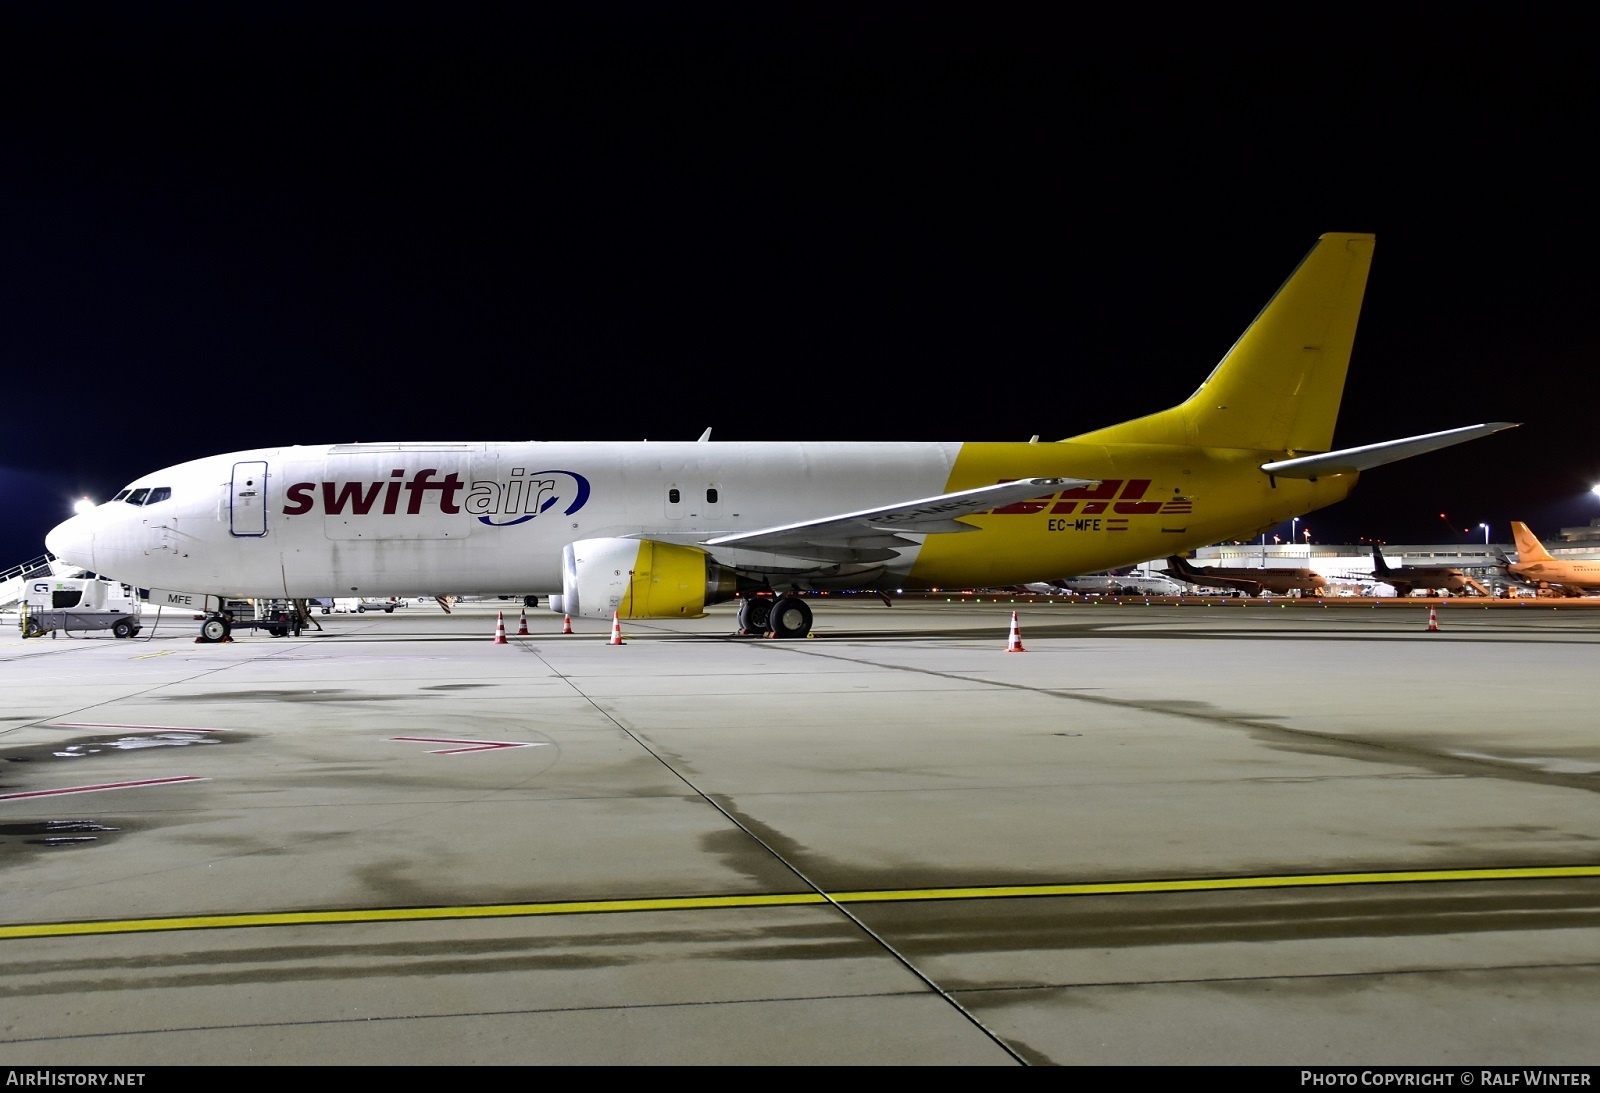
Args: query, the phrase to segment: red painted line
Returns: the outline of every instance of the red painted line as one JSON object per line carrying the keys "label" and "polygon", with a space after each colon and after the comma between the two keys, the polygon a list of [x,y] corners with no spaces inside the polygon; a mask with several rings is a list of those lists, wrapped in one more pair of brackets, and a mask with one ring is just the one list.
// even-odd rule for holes
{"label": "red painted line", "polygon": [[0,794],[0,800],[11,800],[95,792],[205,780],[203,776],[178,776],[174,777],[44,790]]}
{"label": "red painted line", "polygon": [[159,731],[169,731],[199,733],[221,732],[228,731],[224,729],[132,724],[102,723],[56,722],[41,727],[80,727],[114,729],[129,729]]}
{"label": "red painted line", "polygon": [[537,746],[545,746],[545,742],[513,742],[405,736],[390,739],[398,741],[468,745],[463,747],[433,750],[428,753],[444,755],[481,751],[486,751]]}

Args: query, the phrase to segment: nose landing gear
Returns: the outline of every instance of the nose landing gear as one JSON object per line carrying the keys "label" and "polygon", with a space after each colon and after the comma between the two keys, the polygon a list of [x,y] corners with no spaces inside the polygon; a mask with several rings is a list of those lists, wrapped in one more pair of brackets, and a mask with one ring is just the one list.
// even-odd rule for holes
{"label": "nose landing gear", "polygon": [[235,627],[256,628],[264,629],[271,637],[299,636],[305,627],[307,615],[303,611],[302,605],[292,603],[287,607],[270,610],[265,617],[250,619],[237,619],[225,612],[208,616],[202,623],[196,643],[224,643],[233,641],[232,631]]}
{"label": "nose landing gear", "polygon": [[231,642],[231,622],[226,616],[216,615],[207,618],[203,621],[200,630],[200,637],[196,639],[196,643],[214,643]]}

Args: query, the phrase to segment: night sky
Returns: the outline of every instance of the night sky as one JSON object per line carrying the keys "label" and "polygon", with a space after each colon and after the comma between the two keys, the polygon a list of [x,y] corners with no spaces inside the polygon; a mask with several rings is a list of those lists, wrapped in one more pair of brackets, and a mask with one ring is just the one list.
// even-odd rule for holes
{"label": "night sky", "polygon": [[1373,232],[1379,238],[1335,444],[1349,446],[1492,420],[1524,421],[1520,429],[1368,473],[1349,500],[1303,519],[1317,541],[1466,542],[1521,518],[1547,538],[1600,514],[1591,403],[1598,352],[1593,156],[1599,71],[1583,37],[1506,29],[1476,44],[1376,39],[1349,26],[1317,36],[1078,35],[1059,23],[1016,17],[942,22],[892,4],[858,15],[686,19],[608,7],[605,19],[433,15],[428,22],[262,19],[252,28],[156,18],[29,27],[4,46],[0,129],[0,569],[33,556],[77,495],[104,500],[136,475],[190,458],[257,446],[366,440],[624,439],[821,440],[1052,440],[1167,407],[1189,395],[1323,231]]}

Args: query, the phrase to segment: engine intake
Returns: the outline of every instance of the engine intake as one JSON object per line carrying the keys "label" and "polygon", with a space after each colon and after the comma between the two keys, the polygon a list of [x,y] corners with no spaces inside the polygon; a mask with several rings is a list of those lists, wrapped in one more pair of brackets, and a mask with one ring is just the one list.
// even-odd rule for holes
{"label": "engine intake", "polygon": [[621,618],[703,618],[706,606],[734,598],[739,582],[734,572],[716,562],[707,551],[696,547],[639,539],[603,538],[576,541],[563,548],[563,610],[574,616],[608,619],[614,613]]}

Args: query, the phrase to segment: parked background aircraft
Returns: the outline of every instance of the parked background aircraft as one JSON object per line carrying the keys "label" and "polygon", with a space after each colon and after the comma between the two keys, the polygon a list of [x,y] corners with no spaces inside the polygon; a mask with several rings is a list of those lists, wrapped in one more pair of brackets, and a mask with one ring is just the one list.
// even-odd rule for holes
{"label": "parked background aircraft", "polygon": [[1511,526],[1518,555],[1518,561],[1507,563],[1506,568],[1513,577],[1541,589],[1564,595],[1578,596],[1588,591],[1600,589],[1600,562],[1560,560],[1551,556],[1541,542],[1523,522],[1512,521]]}
{"label": "parked background aircraft", "polygon": [[1326,587],[1326,580],[1319,574],[1308,568],[1266,567],[1243,567],[1193,566],[1181,557],[1174,555],[1168,559],[1166,573],[1176,579],[1199,586],[1236,589],[1256,597],[1264,592],[1281,594],[1296,590],[1313,593],[1319,592]]}
{"label": "parked background aircraft", "polygon": [[1031,583],[1024,586],[1027,590],[1048,594],[1064,592],[1081,595],[1139,595],[1174,596],[1184,594],[1190,590],[1186,584],[1161,575],[1131,572],[1118,574],[1113,572],[1061,578],[1052,581]]}
{"label": "parked background aircraft", "polygon": [[[802,591],[1003,587],[1107,570],[1258,532],[1344,498],[1364,470],[1510,428],[1494,422],[1341,450],[1330,450],[1374,243],[1370,234],[1325,234],[1190,397],[1169,409],[1054,443],[551,442],[342,444],[255,449],[196,460],[140,477],[109,502],[60,524],[46,539],[56,556],[141,586],[256,597],[407,595],[419,588],[465,593],[550,593],[552,609],[597,618],[698,618],[708,605],[739,598],[741,632],[800,638],[813,621]],[[226,637],[226,618],[202,623],[203,638]]]}
{"label": "parked background aircraft", "polygon": [[1408,596],[1417,589],[1445,590],[1453,593],[1488,596],[1489,592],[1482,584],[1464,574],[1460,568],[1437,566],[1390,566],[1384,558],[1378,545],[1374,542],[1372,549],[1375,579],[1391,585],[1399,596]]}

